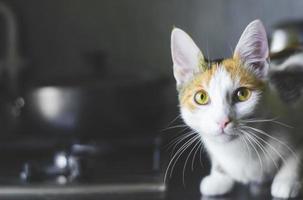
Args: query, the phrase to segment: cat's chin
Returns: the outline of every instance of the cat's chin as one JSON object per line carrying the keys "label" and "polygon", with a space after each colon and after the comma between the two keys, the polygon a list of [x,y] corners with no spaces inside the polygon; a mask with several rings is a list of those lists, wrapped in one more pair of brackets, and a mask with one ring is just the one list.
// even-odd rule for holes
{"label": "cat's chin", "polygon": [[219,134],[210,136],[210,140],[211,139],[216,142],[223,143],[231,142],[232,141],[236,139],[237,137],[238,139],[238,135],[232,134],[222,133],[224,134]]}

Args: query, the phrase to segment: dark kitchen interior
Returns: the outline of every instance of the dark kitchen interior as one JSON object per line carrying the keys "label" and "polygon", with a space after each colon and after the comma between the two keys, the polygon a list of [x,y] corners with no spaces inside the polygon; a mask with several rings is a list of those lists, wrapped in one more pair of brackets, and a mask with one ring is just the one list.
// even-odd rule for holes
{"label": "dark kitchen interior", "polygon": [[[270,39],[276,23],[303,20],[303,2],[299,0],[288,1],[282,0],[216,0],[153,0],[127,0],[121,1],[103,0],[0,0],[0,7],[0,96],[0,126],[1,130],[0,153],[0,197],[7,199],[147,199],[192,200],[200,199],[199,186],[201,178],[209,172],[209,164],[205,153],[189,158],[186,169],[184,166],[190,152],[185,152],[176,165],[173,172],[168,171],[168,177],[164,183],[165,172],[169,161],[172,157],[173,148],[168,148],[170,142],[184,131],[182,128],[167,128],[182,124],[179,114],[175,81],[173,77],[170,50],[170,34],[173,27],[179,27],[187,31],[210,58],[215,59],[229,56],[242,31],[249,22],[257,18],[264,22]],[[264,187],[238,185],[233,193],[225,197],[204,199],[271,199],[270,194]]]}

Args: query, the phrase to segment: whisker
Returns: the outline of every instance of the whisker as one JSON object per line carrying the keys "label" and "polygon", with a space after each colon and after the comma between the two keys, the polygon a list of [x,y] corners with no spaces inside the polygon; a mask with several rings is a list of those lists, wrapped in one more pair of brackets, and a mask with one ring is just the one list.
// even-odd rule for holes
{"label": "whisker", "polygon": [[184,133],[175,137],[174,139],[164,146],[164,148],[168,149],[170,148],[177,143],[179,143],[178,141],[185,139],[190,136],[194,134],[195,132],[193,131],[191,131],[187,133]]}
{"label": "whisker", "polygon": [[[189,141],[192,141],[193,138],[188,139],[179,149],[178,149],[176,153],[173,154],[175,155],[173,155],[171,160],[169,161],[172,162],[173,161],[180,151],[182,151],[183,148],[186,147],[187,144],[191,142]],[[169,162],[167,169],[168,171],[168,169],[170,165],[170,164]],[[191,136],[192,135],[188,135],[187,137]]]}
{"label": "whisker", "polygon": [[247,142],[245,136],[241,135],[240,137],[241,139],[244,143],[246,147],[246,149],[249,154],[249,165],[251,163],[251,159],[252,155],[251,157],[251,151],[250,150]]}
{"label": "whisker", "polygon": [[[256,136],[256,135],[250,132],[248,133],[251,133],[253,138],[255,138],[255,140],[259,142],[260,145],[264,148],[266,152],[268,157],[271,159],[274,164],[277,170],[279,167],[276,161],[270,153],[270,151],[259,141],[261,138],[261,141],[265,143],[266,145],[270,146],[271,150],[273,147],[271,147],[272,145],[266,143],[265,140],[262,139],[263,138],[257,137]],[[276,149],[275,152],[277,151],[278,152]]]}
{"label": "whisker", "polygon": [[[252,140],[254,140],[259,147],[263,153],[264,156],[266,156],[271,159],[277,169],[278,169],[278,166],[276,162],[268,151],[265,147],[258,139],[258,138],[260,139],[259,137],[253,137],[256,136],[252,133],[248,131],[248,133],[246,133],[248,137],[249,136]],[[265,144],[265,142],[261,137],[261,141],[263,141]],[[250,135],[251,134],[253,135]]]}
{"label": "whisker", "polygon": [[263,168],[264,170],[263,166],[263,163],[260,155],[259,154],[259,153],[254,145],[254,141],[253,143],[249,137],[246,136],[248,135],[245,135],[247,140],[251,145],[256,153],[257,157],[258,157],[260,166],[262,171],[264,171]]}
{"label": "whisker", "polygon": [[191,165],[191,171],[195,170],[194,169],[195,158],[198,152],[201,147],[202,143],[200,139],[199,141],[199,145],[196,149],[195,153],[194,153]]}
{"label": "whisker", "polygon": [[171,169],[170,178],[172,173],[175,163],[174,165],[175,158],[176,159],[177,159],[176,163],[178,160],[179,158],[182,154],[187,148],[189,146],[192,144],[195,138],[196,137],[192,138],[185,142],[174,155],[171,160],[170,160],[165,172],[164,178],[164,182],[166,183],[168,172],[172,164],[173,164],[172,171]]}
{"label": "whisker", "polygon": [[[258,141],[257,141],[252,137],[248,134],[244,132],[242,133],[246,134],[246,136],[250,138],[257,146],[258,148],[259,146],[259,150],[260,148],[264,156],[265,153],[264,150],[261,146]],[[262,160],[263,160],[263,159],[262,158]]]}
{"label": "whisker", "polygon": [[192,136],[193,138],[195,134],[196,136],[196,133],[194,132],[192,132],[188,134],[188,137],[186,136],[175,142],[174,147],[173,145],[172,153],[173,153],[179,144],[187,139]]}
{"label": "whisker", "polygon": [[170,175],[171,178],[172,174],[174,168],[178,161],[181,156],[188,148],[189,147],[193,144],[198,136],[196,137],[191,139],[191,142],[188,143],[179,154],[175,161],[174,162],[172,166],[172,169]]}
{"label": "whisker", "polygon": [[249,133],[253,135],[254,135],[254,136],[262,141],[266,144],[280,157],[285,164],[286,162],[285,158],[281,155],[281,153],[268,142],[264,140],[264,139],[257,135],[251,132]]}
{"label": "whisker", "polygon": [[196,138],[194,142],[196,142],[196,143],[192,149],[190,151],[185,161],[185,164],[184,165],[182,175],[183,175],[182,178],[184,187],[185,185],[185,174],[187,163],[192,153],[196,147],[199,143],[199,139],[201,138],[198,138],[200,137]]}
{"label": "whisker", "polygon": [[238,120],[241,122],[250,123],[258,123],[267,122],[271,122],[285,127],[290,128],[295,128],[291,126],[279,121],[275,120],[276,119],[278,118],[266,119],[255,119],[251,118],[253,119],[242,120]]}
{"label": "whisker", "polygon": [[204,148],[202,140],[200,140],[201,144],[200,146],[200,150],[199,155],[200,153],[199,158],[200,166],[203,167],[204,167],[202,160],[202,153],[204,152]]}
{"label": "whisker", "polygon": [[188,130],[189,128],[187,125],[183,124],[179,125],[177,125],[168,127],[161,130],[162,132],[165,131],[177,128],[182,128],[186,127]]}
{"label": "whisker", "polygon": [[229,42],[228,44],[230,52],[231,50],[231,55],[234,55],[234,50],[231,44]]}
{"label": "whisker", "polygon": [[181,118],[181,114],[177,115],[167,126],[169,126],[173,124],[174,122],[180,118]]}
{"label": "whisker", "polygon": [[[206,46],[207,58],[208,63],[207,61],[208,65],[209,70],[211,67],[210,56],[209,52],[208,39],[207,40],[206,38],[206,42],[207,48]],[[206,37],[208,38],[208,36]]]}
{"label": "whisker", "polygon": [[284,146],[295,156],[298,161],[300,160],[297,155],[291,147],[290,147],[285,143],[281,141],[275,137],[274,137],[263,131],[259,129],[248,126],[242,126],[242,127],[250,129],[255,131],[256,132],[266,136],[274,140]]}
{"label": "whisker", "polygon": [[277,117],[275,117],[273,118],[264,119],[260,118],[252,118],[240,119],[243,121],[258,121],[271,120],[275,120],[279,118]]}

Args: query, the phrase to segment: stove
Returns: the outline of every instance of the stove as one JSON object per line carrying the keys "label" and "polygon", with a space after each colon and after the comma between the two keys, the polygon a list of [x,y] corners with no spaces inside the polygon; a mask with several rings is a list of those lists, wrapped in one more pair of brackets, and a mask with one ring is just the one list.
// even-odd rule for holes
{"label": "stove", "polygon": [[0,196],[10,197],[14,197],[18,196],[25,197],[54,196],[59,197],[74,196],[104,195],[106,196],[130,194],[148,194],[152,196],[160,197],[164,195],[166,187],[163,181],[161,166],[160,139],[141,138],[125,140],[99,141],[86,141],[85,143],[77,141],[70,142],[70,144],[59,142],[55,139],[50,139],[46,141],[43,137],[33,139],[24,139],[18,143],[16,140],[8,140],[0,145],[0,158],[2,161],[0,175]]}

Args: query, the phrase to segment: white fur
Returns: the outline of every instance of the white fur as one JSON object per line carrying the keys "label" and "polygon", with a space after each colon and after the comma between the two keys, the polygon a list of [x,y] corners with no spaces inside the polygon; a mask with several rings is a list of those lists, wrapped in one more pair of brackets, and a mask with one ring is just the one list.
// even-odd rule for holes
{"label": "white fur", "polygon": [[[183,109],[181,106],[181,111],[183,118],[187,124],[198,132],[201,133],[202,137],[215,136],[220,136],[221,139],[221,129],[219,125],[221,121],[228,117],[232,119],[240,118],[244,117],[252,112],[259,99],[259,91],[253,91],[250,99],[244,102],[240,102],[235,105],[232,105],[232,96],[235,90],[240,87],[239,80],[232,80],[230,75],[222,65],[216,72],[211,79],[208,86],[204,86],[211,100],[211,103],[207,105],[198,107],[194,112],[192,112],[184,107]],[[234,134],[232,129],[234,124],[232,122],[226,130],[226,140],[229,136]]]}
{"label": "white fur", "polygon": [[298,165],[298,160],[294,157],[290,157],[287,161],[286,163],[280,170],[275,177],[272,184],[271,191],[272,195],[279,198],[289,198],[289,197],[293,198],[297,196],[301,189],[301,183],[298,174],[300,173],[299,170],[300,165]]}
{"label": "white fur", "polygon": [[210,82],[209,86],[206,89],[211,100],[211,102],[209,105],[200,107],[193,113],[187,109],[181,108],[182,115],[187,116],[183,118],[192,128],[199,132],[207,134],[218,135],[220,134],[220,130],[219,123],[228,116],[232,114],[229,108],[229,94],[227,93],[230,88],[234,88],[233,83],[230,77],[226,71],[222,68],[220,71],[219,69]]}
{"label": "white fur", "polygon": [[[265,146],[265,150],[270,156],[264,153],[256,146],[254,150],[250,143],[246,144],[237,136],[234,140],[233,135],[241,134],[233,130],[237,125],[238,121],[255,112],[260,100],[265,108],[270,109],[272,102],[263,102],[261,93],[257,91],[253,91],[251,96],[246,102],[240,102],[235,105],[232,104],[231,97],[236,88],[240,87],[239,81],[231,79],[230,74],[222,67],[215,73],[206,89],[211,100],[210,104],[200,107],[193,112],[185,107],[181,107],[181,113],[184,120],[188,125],[199,133],[208,152],[212,163],[212,167],[211,174],[203,179],[200,188],[202,194],[207,195],[220,195],[229,192],[236,181],[247,184],[251,182],[260,183],[272,178],[277,173],[272,186],[272,195],[276,197],[285,198],[297,196],[301,187],[298,177],[298,161],[284,146],[274,140],[266,140],[270,144]],[[220,134],[219,121],[229,115],[233,121],[226,130],[225,134]],[[284,158],[290,156],[282,166],[278,172],[274,164],[281,161],[280,155]],[[270,134],[275,137],[278,132]],[[221,171],[216,169],[221,167]],[[259,163],[261,158],[262,164]],[[281,140],[287,143],[287,141]],[[266,109],[261,110],[266,111]]]}
{"label": "white fur", "polygon": [[[209,86],[206,86],[206,90],[211,100],[211,103],[205,106],[201,106],[193,112],[185,107],[181,107],[182,116],[185,122],[192,128],[201,134],[204,143],[212,158],[220,165],[224,165],[224,169],[233,175],[233,179],[246,183],[250,180],[259,181],[262,179],[263,174],[255,174],[260,172],[260,167],[259,163],[254,163],[249,166],[250,170],[246,171],[247,167],[246,166],[249,161],[249,153],[248,153],[245,145],[240,140],[230,141],[229,145],[224,144],[225,142],[230,140],[232,136],[236,134],[233,129],[237,122],[237,119],[240,119],[251,113],[254,109],[260,97],[259,92],[253,91],[250,99],[244,102],[240,102],[236,105],[232,105],[232,96],[235,90],[240,86],[238,80],[232,80],[230,75],[222,65],[221,67],[213,76],[210,81]],[[226,130],[226,134],[222,135],[220,132],[219,122],[227,116],[230,116],[233,120],[233,121]]]}
{"label": "white fur", "polygon": [[201,181],[200,187],[200,191],[205,195],[211,196],[216,195],[220,195],[225,194],[230,191],[233,187],[235,182],[234,181],[230,176],[227,176],[224,174],[216,172],[216,170],[213,170],[212,174],[207,176]]}
{"label": "white fur", "polygon": [[[294,143],[291,143],[290,137],[296,135],[302,135],[303,123],[292,124],[291,119],[299,119],[303,110],[303,106],[298,107],[294,110],[285,111],[286,106],[281,110],[283,104],[278,97],[275,90],[267,90],[266,94],[257,90],[253,90],[250,98],[243,102],[232,102],[232,96],[237,88],[241,87],[239,80],[233,80],[230,74],[225,70],[224,66],[219,66],[218,70],[214,73],[208,85],[202,85],[209,96],[210,102],[205,105],[196,105],[197,109],[192,110],[185,107],[180,108],[181,114],[186,124],[199,133],[209,154],[212,165],[211,172],[208,176],[203,179],[200,186],[201,193],[205,195],[221,195],[230,191],[236,181],[243,183],[257,182],[257,183],[265,181],[269,179],[273,179],[271,194],[275,197],[283,198],[296,197],[301,189],[301,179],[299,171],[299,167],[301,160],[301,154]],[[172,50],[175,74],[177,85],[183,84],[190,81],[194,73],[199,69],[194,69],[194,65],[197,65],[199,50],[190,39],[183,31],[177,30],[172,33]],[[244,67],[252,67],[252,62],[266,61],[268,54],[266,34],[263,26],[260,21],[255,21],[248,26],[242,35],[236,49],[235,53],[239,54],[245,63]],[[241,120],[249,117],[253,114],[261,119],[277,117],[277,112],[283,121],[283,119],[297,128],[290,130],[273,123],[267,123],[265,128],[260,122],[258,128],[265,131],[270,136],[258,135],[267,142],[262,149],[252,142],[242,140],[243,133],[239,131],[239,125]],[[258,71],[259,78],[265,80],[266,78],[268,67],[264,65],[261,69],[252,69]],[[220,126],[220,122],[228,117],[233,121],[223,130]],[[246,137],[253,137],[252,132]],[[281,165],[275,165],[281,161]],[[185,67],[185,63],[190,64]],[[193,59],[191,62],[187,59]]]}
{"label": "white fur", "polygon": [[199,56],[202,56],[202,53],[190,37],[185,32],[180,29],[176,28],[174,28],[171,35],[171,51],[174,67],[173,65],[174,71],[174,75],[178,86],[181,85],[191,79],[194,74],[195,73],[199,71],[198,66],[199,60]]}
{"label": "white fur", "polygon": [[[260,78],[264,78],[267,74],[269,65],[267,63],[268,56],[269,54],[268,43],[265,29],[261,21],[259,20],[255,20],[249,24],[244,31],[241,36],[236,47],[234,52],[234,56],[239,56],[240,58],[247,67],[253,67],[252,71],[253,70]],[[253,65],[257,63],[258,68]]]}

